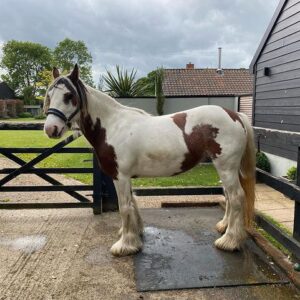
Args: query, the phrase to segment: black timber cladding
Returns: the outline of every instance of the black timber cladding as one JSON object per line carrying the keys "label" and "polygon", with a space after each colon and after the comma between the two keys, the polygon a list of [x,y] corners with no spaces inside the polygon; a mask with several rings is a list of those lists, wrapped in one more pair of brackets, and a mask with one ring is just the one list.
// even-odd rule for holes
{"label": "black timber cladding", "polygon": [[261,142],[261,150],[295,160],[297,160],[297,148],[300,144],[300,141],[297,134],[293,138],[286,132],[300,132],[300,0],[281,0],[251,63],[250,68],[253,71],[255,79],[254,102],[254,118],[253,123],[255,127],[269,128],[274,130],[281,130],[277,134],[268,132],[268,136]]}
{"label": "black timber cladding", "polygon": [[297,161],[298,151],[298,147],[300,144],[300,134],[293,132],[287,132],[269,129],[261,128],[255,128],[255,141],[258,146],[258,138],[260,145],[260,149],[267,152],[296,161]]}

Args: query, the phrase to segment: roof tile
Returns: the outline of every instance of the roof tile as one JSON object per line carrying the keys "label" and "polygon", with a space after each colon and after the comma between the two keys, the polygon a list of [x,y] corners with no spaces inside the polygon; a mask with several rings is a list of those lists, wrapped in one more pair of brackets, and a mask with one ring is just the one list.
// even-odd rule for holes
{"label": "roof tile", "polygon": [[216,96],[252,94],[253,90],[253,78],[248,69],[223,69],[223,74],[221,75],[217,73],[217,69],[210,69],[164,69],[164,75],[163,90],[165,96]]}

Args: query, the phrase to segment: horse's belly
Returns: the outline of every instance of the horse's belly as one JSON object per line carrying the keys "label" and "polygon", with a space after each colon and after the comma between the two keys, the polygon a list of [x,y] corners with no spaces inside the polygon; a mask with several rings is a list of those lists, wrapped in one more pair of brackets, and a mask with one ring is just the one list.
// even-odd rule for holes
{"label": "horse's belly", "polygon": [[144,176],[145,177],[167,176],[171,176],[181,172],[181,166],[184,159],[184,151],[176,154],[164,151],[152,151],[144,153],[138,160],[138,162],[135,168],[135,175],[140,177]]}

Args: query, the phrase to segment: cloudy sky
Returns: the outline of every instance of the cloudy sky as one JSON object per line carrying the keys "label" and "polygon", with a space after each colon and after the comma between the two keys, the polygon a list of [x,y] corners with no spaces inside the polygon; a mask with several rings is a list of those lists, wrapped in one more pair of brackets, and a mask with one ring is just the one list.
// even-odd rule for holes
{"label": "cloudy sky", "polygon": [[197,68],[217,67],[217,47],[223,47],[222,66],[230,68],[248,67],[265,30],[280,0],[59,0],[0,0],[1,19],[0,26],[0,44],[12,39],[37,42],[52,48],[60,41],[67,37],[76,40],[83,40],[88,47],[93,57],[93,76],[96,83],[101,73],[117,64],[129,69],[134,68],[138,70],[138,75],[142,76],[160,66],[167,68],[183,68],[187,62],[193,62]]}

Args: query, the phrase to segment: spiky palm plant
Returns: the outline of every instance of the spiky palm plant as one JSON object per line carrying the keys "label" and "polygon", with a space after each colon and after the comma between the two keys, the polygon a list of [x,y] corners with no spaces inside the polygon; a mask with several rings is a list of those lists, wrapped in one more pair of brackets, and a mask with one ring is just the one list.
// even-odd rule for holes
{"label": "spiky palm plant", "polygon": [[103,75],[103,78],[108,88],[107,91],[111,95],[115,97],[134,97],[143,95],[143,90],[144,92],[145,87],[138,82],[137,82],[135,78],[136,76],[136,70],[132,69],[130,73],[129,74],[127,70],[123,70],[120,66],[116,65],[116,76],[115,76],[109,71],[107,71],[107,75]]}

